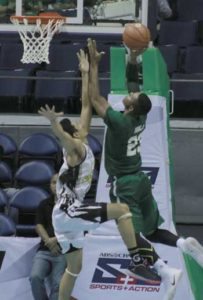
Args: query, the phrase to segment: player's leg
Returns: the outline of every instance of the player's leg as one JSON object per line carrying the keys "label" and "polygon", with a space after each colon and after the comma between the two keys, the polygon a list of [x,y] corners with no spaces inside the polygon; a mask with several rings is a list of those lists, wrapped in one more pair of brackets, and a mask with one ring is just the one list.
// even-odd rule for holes
{"label": "player's leg", "polygon": [[157,228],[154,232],[148,235],[146,235],[146,238],[150,241],[156,243],[161,243],[170,246],[175,247],[177,246],[177,242],[179,238],[179,237],[168,230],[162,229]]}
{"label": "player's leg", "polygon": [[[143,191],[140,202],[138,201],[140,208],[142,212],[144,226],[143,227],[143,231],[146,235],[147,232],[154,232],[162,222],[163,220],[159,213],[158,207],[156,202],[152,194],[152,190],[151,183],[149,179],[145,173],[141,175],[143,186],[142,184]],[[172,268],[167,264],[160,258],[155,261],[153,265],[156,270],[161,277],[165,290],[165,296],[164,300],[170,300],[174,298],[178,284],[182,276],[182,272],[180,269]],[[171,235],[171,243],[175,243],[175,237]]]}
{"label": "player's leg", "polygon": [[[129,274],[142,278],[144,280],[158,281],[161,279],[144,265],[143,261],[140,256],[140,252],[137,246],[134,229],[131,219],[131,215],[128,206],[125,204],[114,204],[98,203],[94,205],[82,205],[76,209],[77,217],[74,218],[76,222],[77,218],[79,223],[87,230],[92,228],[90,227],[98,224],[95,223],[102,223],[108,220],[113,219],[117,221],[118,228],[132,258],[132,262],[129,267]],[[166,291],[166,299],[168,300],[172,299],[172,295],[174,295],[177,285],[181,275],[181,271],[168,267],[158,256],[155,252],[152,246],[145,240],[139,237],[139,247],[142,249],[148,247],[150,250],[150,254],[153,258],[154,267],[162,278]],[[77,225],[75,222],[75,227]],[[145,253],[146,255],[146,248]]]}
{"label": "player's leg", "polygon": [[72,248],[66,255],[65,253],[67,264],[67,266],[61,280],[59,290],[59,300],[70,300],[71,295],[74,287],[75,282],[79,273],[80,273],[82,264],[82,249],[78,249]]}
{"label": "player's leg", "polygon": [[140,256],[137,247],[135,234],[131,218],[131,214],[127,205],[125,204],[116,204],[98,203],[93,204],[87,204],[76,207],[74,209],[71,213],[72,217],[67,225],[70,230],[74,227],[81,231],[87,231],[91,229],[94,229],[100,225],[100,224],[109,220],[116,220],[119,231],[132,259],[132,262],[128,270],[131,271],[131,275],[141,279],[147,281],[155,282],[160,281],[160,277],[155,273],[147,266],[143,262],[143,260]]}
{"label": "player's leg", "polygon": [[148,240],[149,240],[155,243],[162,243],[170,246],[177,247],[181,250],[181,252],[185,253],[189,255],[202,267],[203,267],[203,247],[196,239],[192,237],[184,238],[178,236],[167,230],[162,229],[158,229],[150,235],[146,236]]}
{"label": "player's leg", "polygon": [[162,284],[164,285],[165,292],[165,296],[164,300],[170,300],[174,298],[176,290],[177,287],[182,275],[182,271],[178,269],[174,268],[171,267],[162,260],[156,252],[152,245],[144,238],[139,235],[141,234],[136,234],[136,237],[139,250],[140,254],[145,260],[148,263],[152,265],[160,276],[162,280]]}
{"label": "player's leg", "polygon": [[[157,224],[159,219],[159,215],[158,211],[154,205],[154,203],[152,207],[151,198],[151,185],[146,175],[142,172],[138,172],[137,174],[127,175],[120,178],[115,178],[112,184],[110,192],[110,198],[112,203],[123,203],[127,204],[132,214],[132,220],[135,232],[144,232],[153,231],[157,228]],[[153,265],[155,261],[157,261],[159,257],[150,243],[142,238],[137,233],[136,237],[138,246],[143,257],[147,260],[149,264]]]}
{"label": "player's leg", "polygon": [[[178,247],[182,252],[187,254],[191,256],[202,268],[203,266],[203,247],[195,238],[191,237],[189,237],[185,239],[178,236],[167,230],[159,229],[160,222],[157,222],[156,229],[154,226],[154,230],[151,226],[151,230],[147,230],[153,234],[148,235],[150,234],[145,235],[150,241],[155,242],[162,243],[171,246]],[[146,204],[144,204],[143,209],[143,214],[145,219],[151,220],[151,216],[150,215],[146,216],[146,212],[148,215],[150,211],[149,206],[146,210]],[[153,206],[156,207],[156,211],[158,212],[158,208],[156,202],[153,197],[152,192],[151,195],[151,203],[153,203]],[[145,181],[145,185],[150,185],[150,189],[151,191],[151,184],[148,178],[146,178]],[[149,198],[148,202],[150,206],[150,191],[149,192]],[[150,210],[152,211],[152,215],[154,210]]]}
{"label": "player's leg", "polygon": [[[116,183],[117,198],[120,202],[129,204],[129,208],[133,215],[133,222],[135,230],[137,229],[141,232],[152,232],[156,229],[158,224],[162,221],[158,211],[157,206],[151,192],[151,184],[147,176],[142,172],[141,172],[132,179],[132,176],[119,179]],[[174,268],[169,267],[157,254],[154,249],[150,243],[137,235],[137,242],[140,253],[156,270],[161,277],[165,290],[165,296],[167,300],[173,299],[177,286],[182,274],[182,271]],[[111,201],[113,198],[111,194]]]}
{"label": "player's leg", "polygon": [[160,281],[160,278],[156,273],[152,272],[150,268],[145,265],[141,256],[140,255],[136,240],[134,229],[131,218],[132,216],[127,205],[123,204],[107,204],[107,218],[108,220],[115,219],[117,223],[118,229],[132,259],[130,265],[129,264],[128,274],[132,276],[136,276],[138,278],[143,279],[141,280],[153,281],[155,282]]}
{"label": "player's leg", "polygon": [[140,254],[144,259],[146,264],[153,266],[156,261],[160,258],[158,254],[156,252],[154,248],[149,241],[144,238],[140,234],[136,233],[136,239],[137,243],[140,253]]}

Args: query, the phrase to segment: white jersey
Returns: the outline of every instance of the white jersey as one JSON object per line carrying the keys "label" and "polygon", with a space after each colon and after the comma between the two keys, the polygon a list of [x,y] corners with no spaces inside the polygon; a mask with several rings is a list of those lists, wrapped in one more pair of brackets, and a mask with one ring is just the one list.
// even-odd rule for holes
{"label": "white jersey", "polygon": [[67,163],[66,157],[66,153],[64,151],[64,162],[60,169],[59,174],[59,178],[65,171],[68,175],[69,180],[65,183],[63,183],[58,179],[56,187],[57,199],[58,199],[54,207],[52,217],[55,234],[62,248],[63,253],[69,249],[71,242],[74,247],[80,247],[81,245],[79,241],[82,240],[84,235],[83,232],[85,228],[83,230],[82,220],[78,220],[81,219],[77,210],[83,203],[86,193],[90,190],[93,174],[95,161],[94,156],[91,149],[88,145],[84,144],[86,151],[86,155],[84,159],[77,167],[71,168]]}
{"label": "white jersey", "polygon": [[[60,204],[64,203],[69,196],[69,199],[75,198],[81,202],[83,202],[84,198],[86,194],[89,190],[91,185],[94,167],[95,161],[94,156],[91,149],[88,145],[84,144],[86,151],[86,155],[83,161],[77,166],[73,168],[72,167],[73,171],[72,178],[70,179],[75,180],[75,185],[72,190],[68,185],[69,184],[64,184],[59,180],[57,182],[56,188],[57,198]],[[60,177],[61,173],[62,174],[66,171],[72,169],[68,166],[66,157],[66,153],[64,153],[64,162],[59,172],[59,179]],[[64,195],[65,195],[66,199],[64,199]]]}

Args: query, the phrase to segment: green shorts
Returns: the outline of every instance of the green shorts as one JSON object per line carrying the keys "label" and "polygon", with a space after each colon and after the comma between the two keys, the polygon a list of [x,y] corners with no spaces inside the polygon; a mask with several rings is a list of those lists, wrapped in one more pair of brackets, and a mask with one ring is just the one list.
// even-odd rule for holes
{"label": "green shorts", "polygon": [[144,172],[141,171],[134,174],[127,175],[117,178],[113,182],[110,191],[110,198],[112,203],[120,202],[128,205],[133,216],[132,220],[136,233],[141,232],[145,235],[148,235],[154,232],[164,220],[160,215],[158,209],[157,204],[152,194],[152,190],[151,183],[148,177]]}

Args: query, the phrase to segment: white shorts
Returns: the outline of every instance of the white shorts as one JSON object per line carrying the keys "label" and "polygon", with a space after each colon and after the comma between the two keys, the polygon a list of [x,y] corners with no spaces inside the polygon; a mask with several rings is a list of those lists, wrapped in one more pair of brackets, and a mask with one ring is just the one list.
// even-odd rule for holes
{"label": "white shorts", "polygon": [[67,206],[63,206],[58,202],[54,207],[52,215],[52,220],[55,233],[57,239],[62,249],[62,253],[65,253],[69,251],[71,245],[76,248],[82,248],[84,241],[84,232],[95,229],[103,222],[107,221],[107,214],[106,203],[98,203],[87,205],[89,204],[82,204],[78,201],[67,208]]}

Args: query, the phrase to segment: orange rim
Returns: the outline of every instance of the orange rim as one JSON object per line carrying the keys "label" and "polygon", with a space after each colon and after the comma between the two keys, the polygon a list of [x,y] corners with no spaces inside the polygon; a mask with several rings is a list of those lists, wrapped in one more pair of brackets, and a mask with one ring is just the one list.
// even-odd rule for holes
{"label": "orange rim", "polygon": [[55,22],[60,21],[64,21],[65,23],[66,17],[62,16],[57,13],[53,12],[45,12],[43,13],[38,14],[40,15],[32,16],[16,16],[14,15],[10,17],[10,19],[11,21],[17,19],[19,23],[23,23],[25,18],[26,19],[27,19],[29,24],[33,24],[35,23],[37,22],[35,21],[40,19],[42,24],[46,24],[50,21],[48,20],[53,20]]}

